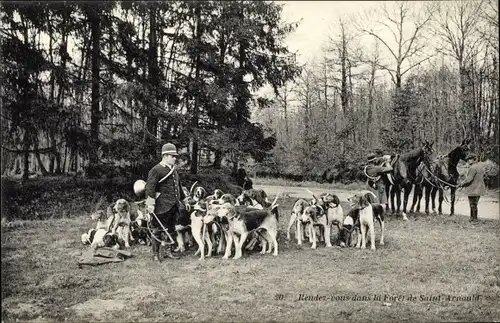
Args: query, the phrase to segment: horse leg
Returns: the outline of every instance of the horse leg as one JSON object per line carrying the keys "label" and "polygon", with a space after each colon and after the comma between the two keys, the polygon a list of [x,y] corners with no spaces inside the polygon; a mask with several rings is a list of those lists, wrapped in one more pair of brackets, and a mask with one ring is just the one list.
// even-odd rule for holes
{"label": "horse leg", "polygon": [[386,199],[387,197],[386,202],[386,212],[389,211],[389,202],[391,198],[390,196],[392,195],[390,193],[392,185],[388,183],[385,187]]}
{"label": "horse leg", "polygon": [[421,200],[422,200],[424,189],[425,187],[423,185],[419,185],[418,199],[416,207],[416,212],[419,213],[420,211]]}
{"label": "horse leg", "polygon": [[439,188],[438,191],[438,203],[439,201],[438,210],[438,215],[442,215],[442,203],[444,199],[444,195],[443,197],[444,192],[442,188]]}
{"label": "horse leg", "polygon": [[435,187],[433,187],[431,191],[432,208],[433,212],[432,212],[434,215],[437,214],[436,209],[436,205],[435,200],[436,194],[438,189]]}
{"label": "horse leg", "polygon": [[410,209],[410,213],[414,213],[415,207],[416,204],[417,206],[417,212],[419,211],[420,207],[421,190],[421,186],[417,184],[415,184],[414,194],[413,197],[413,201]]}
{"label": "horse leg", "polygon": [[396,214],[400,214],[401,206],[401,193],[402,187],[399,187],[396,192],[396,203],[397,205],[396,210]]}
{"label": "horse leg", "polygon": [[425,212],[428,216],[429,214],[429,200],[432,189],[432,187],[428,185],[425,185]]}
{"label": "horse leg", "polygon": [[456,192],[456,188],[455,187],[451,187],[450,190],[451,197],[450,198],[450,216],[453,216],[454,214],[454,208]]}
{"label": "horse leg", "polygon": [[395,201],[395,197],[397,189],[397,187],[393,185],[390,191],[391,207],[391,209],[392,213],[390,214],[394,215],[396,214]]}
{"label": "horse leg", "polygon": [[402,213],[403,217],[403,220],[408,220],[406,215],[407,211],[407,206],[409,198],[409,195],[412,188],[412,184],[411,184],[404,186],[404,196],[402,209],[403,209]]}

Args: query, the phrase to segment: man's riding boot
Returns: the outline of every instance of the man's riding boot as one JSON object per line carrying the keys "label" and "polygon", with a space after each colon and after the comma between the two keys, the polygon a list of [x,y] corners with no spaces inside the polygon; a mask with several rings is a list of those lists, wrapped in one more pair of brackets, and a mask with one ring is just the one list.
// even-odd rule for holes
{"label": "man's riding boot", "polygon": [[471,209],[471,213],[470,222],[478,222],[477,213],[478,213],[477,209]]}
{"label": "man's riding boot", "polygon": [[175,255],[174,254],[172,250],[172,247],[170,246],[168,246],[165,251],[165,257],[172,259],[177,259],[181,258]]}
{"label": "man's riding boot", "polygon": [[478,217],[478,210],[476,209],[474,210],[473,221],[474,223],[478,223],[479,222]]}

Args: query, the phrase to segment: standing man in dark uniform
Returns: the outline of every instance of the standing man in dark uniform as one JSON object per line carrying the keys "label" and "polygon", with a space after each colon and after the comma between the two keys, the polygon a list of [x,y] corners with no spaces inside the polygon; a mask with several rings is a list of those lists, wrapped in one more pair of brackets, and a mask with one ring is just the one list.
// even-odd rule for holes
{"label": "standing man in dark uniform", "polygon": [[[156,214],[151,216],[153,261],[160,261],[159,252],[160,242],[163,230],[161,223],[172,236],[175,232],[176,219],[180,217],[180,213],[185,211],[184,204],[181,202],[185,197],[175,165],[178,155],[175,145],[168,143],[163,146],[161,151],[162,157],[161,161],[149,171],[145,189],[146,197],[146,203],[149,212]],[[180,258],[172,253],[173,245],[169,245],[165,254],[168,258],[175,259]],[[162,222],[159,224],[157,218]]]}
{"label": "standing man in dark uniform", "polygon": [[382,166],[380,165],[389,160],[384,156],[378,156],[373,153],[368,155],[368,164],[364,167],[364,172],[368,179],[368,183],[369,187],[375,190],[380,204],[384,204],[388,207],[388,201],[387,201],[385,185],[384,179],[381,178],[383,175],[393,170],[392,165]]}
{"label": "standing man in dark uniform", "polygon": [[484,167],[478,161],[477,155],[471,152],[466,158],[469,168],[466,178],[457,186],[460,187],[464,187],[463,192],[468,196],[470,208],[470,222],[477,223],[479,222],[478,217],[478,203],[481,195],[485,195],[486,187],[484,181],[484,173],[485,175]]}

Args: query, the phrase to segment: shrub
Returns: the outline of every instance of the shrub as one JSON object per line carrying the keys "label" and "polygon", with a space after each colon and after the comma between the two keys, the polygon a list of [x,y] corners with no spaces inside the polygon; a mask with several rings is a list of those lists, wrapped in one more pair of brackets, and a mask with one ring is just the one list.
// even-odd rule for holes
{"label": "shrub", "polygon": [[[71,176],[59,176],[55,177],[39,177],[23,183],[18,180],[2,177],[2,221],[60,218],[78,216],[95,211],[96,206],[103,203],[110,203],[119,198],[124,198],[130,201],[138,200],[133,191],[133,184],[138,178],[126,178],[121,176],[91,179],[83,177]],[[196,181],[211,193],[214,189],[219,188],[228,193],[239,194],[242,189],[235,184],[235,179],[230,176],[228,169],[216,170],[212,168],[204,168],[196,175],[190,174],[183,170],[179,171],[182,183],[188,188]],[[142,179],[146,180],[147,172]]]}

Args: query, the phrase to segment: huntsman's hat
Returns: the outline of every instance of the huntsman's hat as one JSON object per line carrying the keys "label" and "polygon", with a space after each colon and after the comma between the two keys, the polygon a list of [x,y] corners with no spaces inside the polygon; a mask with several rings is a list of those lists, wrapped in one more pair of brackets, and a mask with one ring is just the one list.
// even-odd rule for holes
{"label": "huntsman's hat", "polygon": [[167,143],[162,146],[161,154],[163,155],[165,154],[177,156],[179,155],[177,152],[176,146],[171,143]]}

